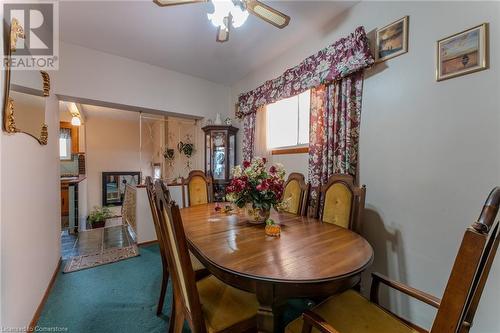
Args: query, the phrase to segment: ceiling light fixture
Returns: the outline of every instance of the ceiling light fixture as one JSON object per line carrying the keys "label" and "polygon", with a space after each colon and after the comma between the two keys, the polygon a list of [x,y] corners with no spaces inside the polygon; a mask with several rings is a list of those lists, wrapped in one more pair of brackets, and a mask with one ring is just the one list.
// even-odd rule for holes
{"label": "ceiling light fixture", "polygon": [[74,126],[81,126],[81,115],[79,110],[75,103],[71,102],[69,103],[68,104],[68,110],[72,116],[71,123]]}
{"label": "ceiling light fixture", "polygon": [[235,0],[234,2],[231,0],[214,0],[213,3],[214,9],[214,13],[208,13],[207,16],[214,26],[218,27],[223,30],[229,31],[230,25],[235,28],[237,28],[243,25],[247,19],[249,14],[241,1]]}
{"label": "ceiling light fixture", "polygon": [[221,43],[229,41],[230,28],[237,28],[243,25],[250,14],[251,14],[281,29],[289,25],[290,17],[279,11],[257,0],[153,0],[157,5],[162,7],[197,3],[212,2],[214,9],[213,13],[207,14],[208,18],[217,29],[216,41]]}
{"label": "ceiling light fixture", "polygon": [[81,120],[79,116],[73,116],[71,120],[71,125],[76,126],[80,126],[81,124]]}

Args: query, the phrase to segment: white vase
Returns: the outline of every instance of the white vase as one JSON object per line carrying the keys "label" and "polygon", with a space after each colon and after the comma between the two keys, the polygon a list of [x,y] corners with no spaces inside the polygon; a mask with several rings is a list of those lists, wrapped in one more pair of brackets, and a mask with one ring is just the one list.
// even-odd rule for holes
{"label": "white vase", "polygon": [[222,122],[220,113],[217,113],[216,116],[216,118],[214,122],[215,125],[222,125]]}

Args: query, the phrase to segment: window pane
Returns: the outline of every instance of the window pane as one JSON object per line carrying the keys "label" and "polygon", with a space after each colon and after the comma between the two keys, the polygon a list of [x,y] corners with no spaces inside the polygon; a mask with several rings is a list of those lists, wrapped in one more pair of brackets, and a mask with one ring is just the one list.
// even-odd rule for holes
{"label": "window pane", "polygon": [[59,141],[59,147],[60,159],[63,160],[70,160],[71,158],[71,138],[60,138]]}
{"label": "window pane", "polygon": [[298,135],[297,131],[298,127],[298,96],[293,96],[293,97],[276,102],[267,106],[268,132],[268,147],[272,149],[273,148],[291,146],[297,145],[298,139]]}
{"label": "window pane", "polygon": [[309,141],[309,131],[310,109],[310,90],[308,90],[298,95],[299,111],[299,123],[298,144],[307,144]]}
{"label": "window pane", "polygon": [[62,158],[66,157],[67,155],[67,149],[65,139],[60,138],[59,140],[60,156]]}

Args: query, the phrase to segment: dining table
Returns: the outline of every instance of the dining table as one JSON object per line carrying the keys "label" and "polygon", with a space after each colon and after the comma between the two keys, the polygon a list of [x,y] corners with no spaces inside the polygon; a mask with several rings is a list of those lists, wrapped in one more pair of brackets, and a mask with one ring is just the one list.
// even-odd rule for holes
{"label": "dining table", "polygon": [[370,244],[358,233],[314,218],[296,215],[289,213],[272,211],[270,217],[282,229],[279,237],[266,236],[264,224],[254,224],[249,222],[243,209],[236,208],[227,213],[215,206],[224,207],[226,204],[208,203],[181,209],[183,224],[190,251],[214,276],[229,285],[255,294],[259,303],[259,309],[257,315],[257,327],[259,332],[280,332],[282,315],[288,299],[298,298],[321,299],[347,289],[359,286],[362,272],[373,262],[373,250]]}

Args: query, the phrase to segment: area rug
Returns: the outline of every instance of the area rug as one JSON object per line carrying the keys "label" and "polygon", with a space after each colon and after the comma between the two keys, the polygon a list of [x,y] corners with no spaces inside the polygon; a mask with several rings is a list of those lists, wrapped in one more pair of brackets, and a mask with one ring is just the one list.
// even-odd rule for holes
{"label": "area rug", "polygon": [[77,271],[98,266],[116,262],[119,261],[138,256],[139,254],[138,248],[136,244],[133,245],[122,247],[106,249],[98,252],[82,255],[71,257],[67,262],[63,271],[64,273],[68,273]]}

